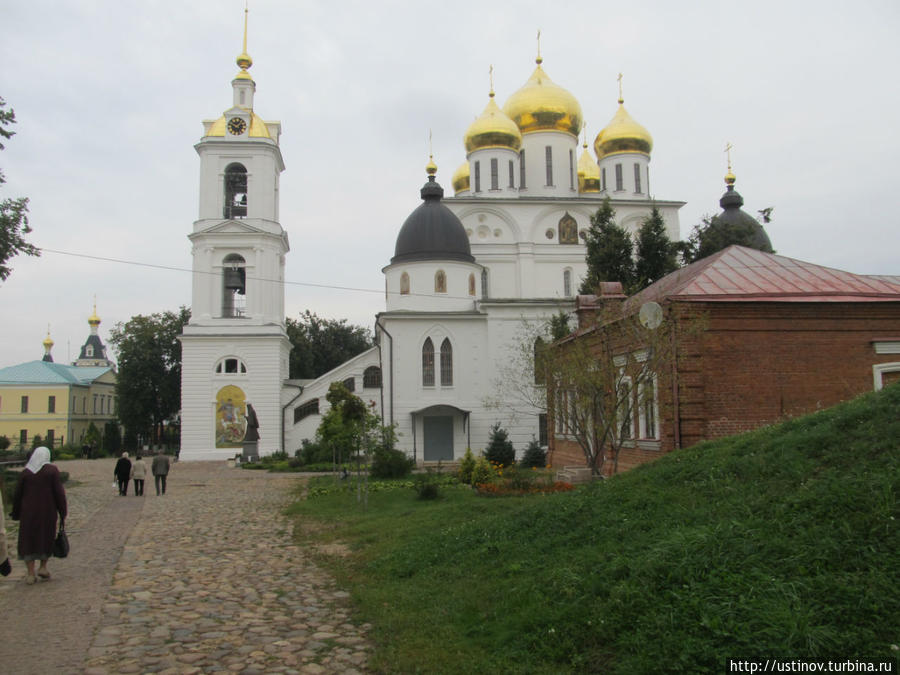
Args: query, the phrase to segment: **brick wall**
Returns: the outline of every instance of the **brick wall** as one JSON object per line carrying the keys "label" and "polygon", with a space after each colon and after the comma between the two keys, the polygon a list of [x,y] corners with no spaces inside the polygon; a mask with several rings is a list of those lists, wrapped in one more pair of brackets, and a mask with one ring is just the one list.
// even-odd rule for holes
{"label": "brick wall", "polygon": [[[900,354],[875,354],[874,339],[900,339],[900,302],[711,302],[676,304],[671,308],[681,321],[700,312],[703,330],[679,337],[675,373],[659,373],[659,399],[662,437],[657,451],[639,447],[623,447],[619,459],[619,472],[652,460],[677,447],[687,447],[703,440],[728,436],[834,405],[873,389],[873,364],[900,361]],[[554,466],[585,465],[583,454],[578,444],[551,436],[551,461]]]}

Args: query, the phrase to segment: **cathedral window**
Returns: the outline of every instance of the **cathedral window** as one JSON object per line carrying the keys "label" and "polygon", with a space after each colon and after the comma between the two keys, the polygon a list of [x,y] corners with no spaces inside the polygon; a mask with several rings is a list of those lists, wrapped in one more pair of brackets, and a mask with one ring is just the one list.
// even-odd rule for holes
{"label": "cathedral window", "polygon": [[342,382],[343,386],[350,392],[355,392],[355,378],[351,377],[346,379]]}
{"label": "cathedral window", "polygon": [[546,186],[553,186],[553,179],[552,156],[552,146],[545,146],[545,153],[546,175]]}
{"label": "cathedral window", "polygon": [[486,298],[489,297],[488,292],[488,272],[486,268],[481,271],[481,282],[482,298]]}
{"label": "cathedral window", "polygon": [[409,276],[407,272],[403,272],[401,276],[400,283],[400,295],[410,294],[410,280]]}
{"label": "cathedral window", "polygon": [[371,366],[366,368],[363,375],[363,388],[380,388],[382,385],[382,374],[381,369],[377,366]]}
{"label": "cathedral window", "polygon": [[572,297],[572,269],[565,269],[563,273],[564,297]]}
{"label": "cathedral window", "polygon": [[508,188],[515,188],[514,176],[515,178],[514,163],[511,159],[509,162],[509,183]]}
{"label": "cathedral window", "polygon": [[93,357],[94,355],[94,349],[93,345],[86,345],[85,348],[85,356],[88,357]]}
{"label": "cathedral window", "polygon": [[468,280],[468,288],[470,296],[475,296],[476,292],[476,288],[475,277],[474,273],[470,273]]}
{"label": "cathedral window", "polygon": [[605,192],[607,189],[606,173],[606,169],[604,166],[601,170],[601,191]]}
{"label": "cathedral window", "polygon": [[229,254],[223,260],[223,282],[222,305],[222,316],[226,318],[243,317],[245,313],[246,284],[245,263],[244,258],[237,254]]}
{"label": "cathedral window", "polygon": [[443,270],[438,270],[435,274],[435,281],[434,288],[436,293],[447,293],[447,286],[446,275]]}
{"label": "cathedral window", "polygon": [[519,189],[526,189],[526,181],[525,177],[526,173],[525,164],[525,151],[523,148],[520,152],[520,182]]}
{"label": "cathedral window", "polygon": [[453,385],[452,347],[448,338],[445,338],[442,343],[440,351],[440,368],[441,386],[446,386],[448,387]]}
{"label": "cathedral window", "polygon": [[634,179],[635,187],[634,191],[639,194],[642,193],[641,184],[641,178],[640,163],[634,163]]}
{"label": "cathedral window", "polygon": [[481,192],[480,161],[475,161],[474,164],[475,191],[476,192]]}
{"label": "cathedral window", "polygon": [[244,218],[247,214],[247,169],[239,163],[233,163],[226,168],[225,173],[224,218]]}
{"label": "cathedral window", "polygon": [[422,348],[422,384],[426,387],[433,387],[435,383],[435,377],[434,348],[433,343],[430,338],[426,338]]}
{"label": "cathedral window", "polygon": [[569,152],[569,167],[570,185],[570,189],[574,189],[574,151],[570,149]]}
{"label": "cathedral window", "polygon": [[499,177],[498,158],[491,158],[490,162],[491,180],[491,190],[499,190]]}
{"label": "cathedral window", "polygon": [[615,171],[616,191],[620,191],[624,190],[623,168],[621,163],[615,164]]}
{"label": "cathedral window", "polygon": [[216,365],[215,370],[215,374],[247,374],[246,364],[240,359],[232,357],[228,357],[220,360]]}

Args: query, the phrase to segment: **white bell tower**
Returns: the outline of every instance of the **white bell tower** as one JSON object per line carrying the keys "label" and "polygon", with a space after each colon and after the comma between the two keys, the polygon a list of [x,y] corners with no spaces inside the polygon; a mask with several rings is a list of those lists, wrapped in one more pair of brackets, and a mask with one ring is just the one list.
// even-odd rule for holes
{"label": "white bell tower", "polygon": [[281,391],[288,374],[290,344],[284,328],[284,262],[289,248],[288,235],[279,223],[279,178],[284,166],[279,146],[280,122],[264,122],[254,111],[255,83],[248,71],[253,62],[247,52],[247,12],[245,8],[243,51],[236,59],[240,70],[232,82],[233,104],[218,120],[204,120],[204,135],[194,147],[200,157],[199,217],[188,237],[192,243],[193,269],[191,319],[182,333],[182,389],[181,460],[227,459],[241,453],[246,423],[247,404],[252,404],[259,422],[259,451],[262,456],[282,449]]}

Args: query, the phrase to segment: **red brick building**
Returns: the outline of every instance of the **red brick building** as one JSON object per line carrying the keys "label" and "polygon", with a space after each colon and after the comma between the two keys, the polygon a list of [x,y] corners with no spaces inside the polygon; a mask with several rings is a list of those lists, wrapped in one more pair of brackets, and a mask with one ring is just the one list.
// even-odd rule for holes
{"label": "red brick building", "polygon": [[[654,411],[658,424],[643,424],[641,405],[636,403],[631,439],[622,446],[618,467],[621,471],[699,441],[731,435],[821,409],[900,380],[900,278],[857,275],[734,245],[673,273],[623,302],[625,315],[636,312],[648,301],[662,306],[664,321],[683,321],[700,315],[703,328],[687,336],[673,335],[673,357],[658,375]],[[584,453],[557,421],[550,426],[550,460],[553,466],[585,466]],[[605,301],[604,297],[579,296],[579,330],[572,339],[589,339],[591,321]],[[643,345],[624,345],[622,350],[640,350]]]}

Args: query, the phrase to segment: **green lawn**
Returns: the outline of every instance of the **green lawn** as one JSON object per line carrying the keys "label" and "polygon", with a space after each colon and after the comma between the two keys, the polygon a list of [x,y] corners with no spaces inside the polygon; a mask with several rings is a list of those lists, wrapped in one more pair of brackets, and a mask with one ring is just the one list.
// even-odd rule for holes
{"label": "green lawn", "polygon": [[419,501],[410,487],[372,492],[367,510],[358,505],[355,491],[318,495],[293,505],[304,543],[339,541],[349,546],[349,556],[324,558],[341,583],[352,592],[360,621],[371,621],[377,649],[372,666],[379,671],[400,673],[723,672],[726,657],[863,658],[896,657],[900,643],[900,505],[900,384],[828,410],[752,433],[675,452],[650,465],[570,493],[526,497],[484,498],[463,487],[444,487],[438,501]]}

